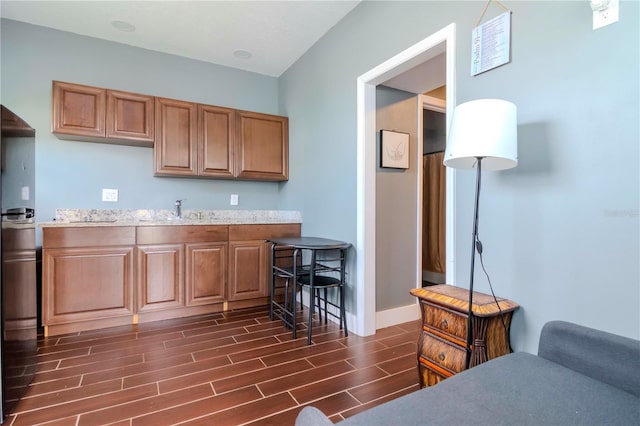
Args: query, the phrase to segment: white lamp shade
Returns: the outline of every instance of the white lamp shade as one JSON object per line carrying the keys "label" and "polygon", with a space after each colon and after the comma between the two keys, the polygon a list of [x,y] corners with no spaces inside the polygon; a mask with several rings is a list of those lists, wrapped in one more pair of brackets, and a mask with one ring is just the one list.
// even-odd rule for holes
{"label": "white lamp shade", "polygon": [[478,157],[482,158],[482,170],[500,170],[512,168],[517,165],[517,110],[514,104],[507,101],[495,99],[482,99],[468,102],[459,105],[455,108],[444,157],[444,165],[448,167],[470,169],[475,167]]}

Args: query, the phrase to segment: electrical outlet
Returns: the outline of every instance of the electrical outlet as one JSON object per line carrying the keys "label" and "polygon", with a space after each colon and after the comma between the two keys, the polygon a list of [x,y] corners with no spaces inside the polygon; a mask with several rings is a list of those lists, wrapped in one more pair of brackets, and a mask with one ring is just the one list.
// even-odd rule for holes
{"label": "electrical outlet", "polygon": [[593,28],[594,30],[619,21],[619,0],[591,0],[591,7],[593,11]]}
{"label": "electrical outlet", "polygon": [[230,199],[230,205],[237,206],[239,202],[239,195],[237,194],[231,194]]}
{"label": "electrical outlet", "polygon": [[29,186],[23,186],[21,189],[21,199],[24,201],[28,201],[30,198],[30,190]]}
{"label": "electrical outlet", "polygon": [[102,201],[105,202],[117,202],[118,200],[118,190],[116,189],[102,189]]}

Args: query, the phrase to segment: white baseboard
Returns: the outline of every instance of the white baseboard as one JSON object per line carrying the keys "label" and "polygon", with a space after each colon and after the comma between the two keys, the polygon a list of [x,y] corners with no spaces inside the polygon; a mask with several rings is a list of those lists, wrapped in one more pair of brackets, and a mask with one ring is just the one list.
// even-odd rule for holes
{"label": "white baseboard", "polygon": [[419,304],[413,302],[413,304],[376,312],[376,330],[379,329],[388,327],[410,321],[420,319],[420,311]]}
{"label": "white baseboard", "polygon": [[[413,304],[382,311],[376,312],[376,325],[375,330],[388,327],[406,322],[420,319],[420,308],[418,303],[413,303]],[[349,333],[352,333],[363,337],[365,332],[357,327],[357,317],[350,312],[346,312],[347,324]],[[309,302],[308,293],[303,290],[303,304],[308,310]],[[327,319],[337,324],[338,320],[330,315]],[[328,309],[335,314],[338,314],[338,310],[330,306]]]}

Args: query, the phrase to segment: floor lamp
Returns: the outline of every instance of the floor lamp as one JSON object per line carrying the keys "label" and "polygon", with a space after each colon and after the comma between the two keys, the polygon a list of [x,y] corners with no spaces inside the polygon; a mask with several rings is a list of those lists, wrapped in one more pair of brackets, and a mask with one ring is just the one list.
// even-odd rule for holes
{"label": "floor lamp", "polygon": [[481,254],[482,246],[478,238],[478,212],[482,170],[500,170],[512,168],[517,165],[517,129],[516,106],[508,101],[493,99],[481,99],[460,104],[455,108],[444,158],[444,166],[462,169],[477,169],[471,254],[466,352],[466,368],[470,368],[473,343],[473,292],[475,259],[476,251]]}

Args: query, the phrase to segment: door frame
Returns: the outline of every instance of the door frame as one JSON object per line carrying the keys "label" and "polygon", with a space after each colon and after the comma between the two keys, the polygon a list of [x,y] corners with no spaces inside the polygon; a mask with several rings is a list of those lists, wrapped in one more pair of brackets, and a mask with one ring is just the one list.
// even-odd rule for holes
{"label": "door frame", "polygon": [[[373,68],[357,78],[357,226],[356,249],[356,303],[357,315],[352,322],[353,332],[364,336],[376,333],[376,303],[375,299],[376,287],[376,156],[376,86],[428,60],[434,48],[445,42],[446,56],[446,92],[447,132],[455,103],[455,46],[456,24],[452,23]],[[455,283],[455,223],[455,175],[452,168],[447,168],[446,181],[446,275],[448,283]],[[418,228],[421,229],[421,220],[416,212]]]}

